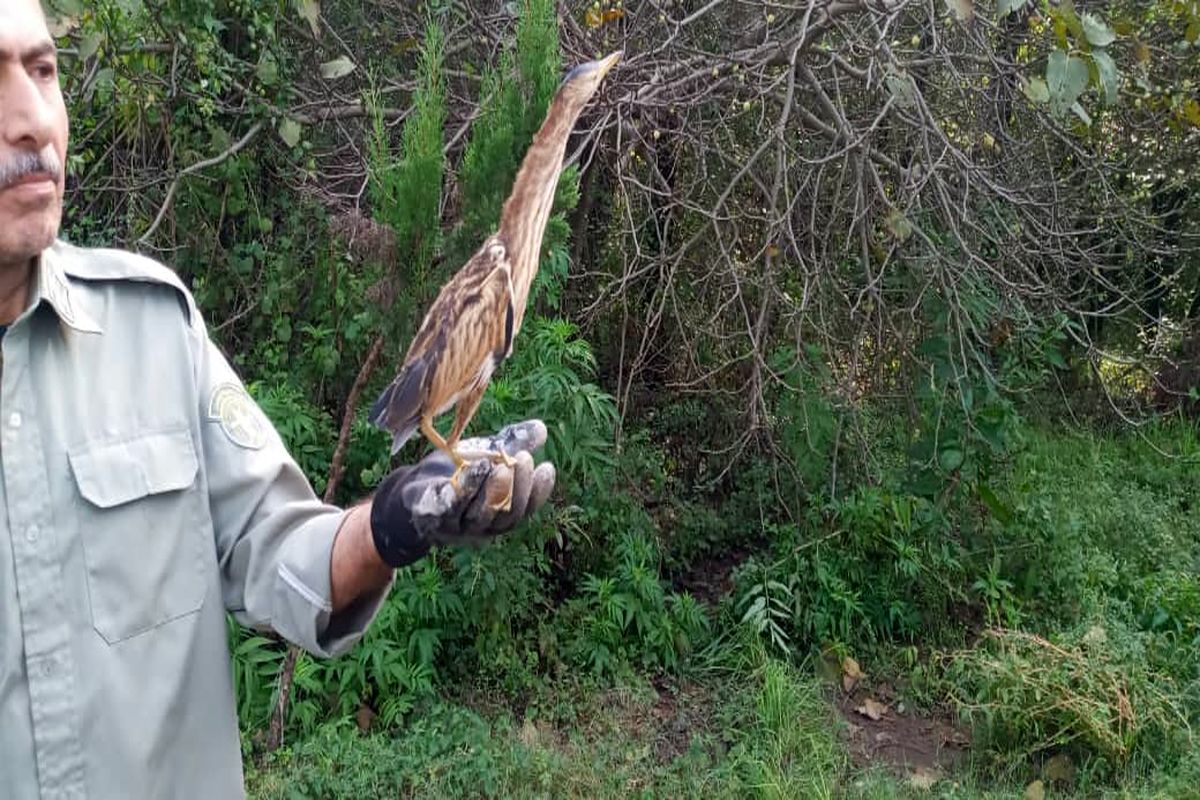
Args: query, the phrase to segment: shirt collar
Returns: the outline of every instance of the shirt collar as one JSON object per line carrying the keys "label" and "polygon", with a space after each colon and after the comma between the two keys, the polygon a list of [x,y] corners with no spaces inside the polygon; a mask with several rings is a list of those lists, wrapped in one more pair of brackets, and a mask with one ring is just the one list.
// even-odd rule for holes
{"label": "shirt collar", "polygon": [[99,334],[103,332],[101,327],[86,311],[80,300],[78,290],[74,288],[68,279],[63,264],[64,254],[58,249],[57,242],[40,254],[37,260],[29,308],[36,308],[39,302],[44,300],[55,312],[63,323],[79,332]]}

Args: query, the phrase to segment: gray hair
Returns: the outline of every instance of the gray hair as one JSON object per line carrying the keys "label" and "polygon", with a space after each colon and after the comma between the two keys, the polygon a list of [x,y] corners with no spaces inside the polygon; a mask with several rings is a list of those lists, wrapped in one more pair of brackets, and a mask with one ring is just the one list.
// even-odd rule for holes
{"label": "gray hair", "polygon": [[21,152],[7,159],[0,160],[0,189],[6,188],[13,183],[31,174],[46,173],[57,181],[62,169],[57,156],[53,151],[49,149],[42,153]]}

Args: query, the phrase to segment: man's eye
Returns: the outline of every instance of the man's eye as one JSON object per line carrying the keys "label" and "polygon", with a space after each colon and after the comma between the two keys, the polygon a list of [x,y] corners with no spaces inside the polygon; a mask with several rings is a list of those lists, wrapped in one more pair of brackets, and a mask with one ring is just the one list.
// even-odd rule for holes
{"label": "man's eye", "polygon": [[48,80],[54,78],[56,75],[56,65],[46,62],[35,65],[34,70],[35,75],[41,79]]}

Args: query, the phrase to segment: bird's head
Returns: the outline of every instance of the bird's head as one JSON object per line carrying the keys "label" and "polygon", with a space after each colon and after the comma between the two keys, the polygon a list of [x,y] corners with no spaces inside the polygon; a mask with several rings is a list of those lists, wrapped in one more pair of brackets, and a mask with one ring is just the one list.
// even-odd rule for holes
{"label": "bird's head", "polygon": [[594,95],[606,75],[621,58],[623,51],[617,51],[602,59],[579,64],[566,73],[558,90],[559,95],[570,102],[581,107]]}

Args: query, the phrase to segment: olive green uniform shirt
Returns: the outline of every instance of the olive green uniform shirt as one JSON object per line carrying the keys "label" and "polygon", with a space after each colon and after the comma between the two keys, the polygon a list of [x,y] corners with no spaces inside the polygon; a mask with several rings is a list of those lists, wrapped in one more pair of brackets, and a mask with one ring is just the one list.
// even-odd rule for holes
{"label": "olive green uniform shirt", "polygon": [[82,250],[58,241],[39,258],[30,306],[2,338],[0,395],[0,799],[238,798],[244,791],[225,611],[250,627],[268,628],[320,657],[344,652],[358,640],[382,603],[387,588],[335,617],[330,612],[330,554],[344,512],[320,502],[270,424],[211,340],[192,298],[171,269],[121,250]]}

